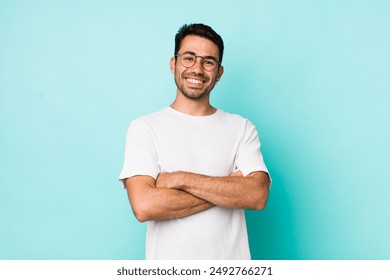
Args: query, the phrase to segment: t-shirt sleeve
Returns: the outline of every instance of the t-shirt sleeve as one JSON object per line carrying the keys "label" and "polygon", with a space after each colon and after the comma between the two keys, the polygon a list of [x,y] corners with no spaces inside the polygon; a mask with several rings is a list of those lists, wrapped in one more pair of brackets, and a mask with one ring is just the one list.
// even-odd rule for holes
{"label": "t-shirt sleeve", "polygon": [[157,153],[153,141],[151,132],[147,124],[139,120],[135,120],[130,125],[127,132],[126,141],[124,161],[123,166],[118,179],[121,180],[138,175],[147,175],[156,179],[158,174],[160,173],[158,164]]}
{"label": "t-shirt sleeve", "polygon": [[250,121],[246,120],[243,138],[241,142],[236,160],[236,165],[237,169],[241,171],[244,177],[253,172],[258,171],[263,171],[269,174],[268,170],[266,166],[261,153],[260,146],[261,146],[257,131],[254,125]]}

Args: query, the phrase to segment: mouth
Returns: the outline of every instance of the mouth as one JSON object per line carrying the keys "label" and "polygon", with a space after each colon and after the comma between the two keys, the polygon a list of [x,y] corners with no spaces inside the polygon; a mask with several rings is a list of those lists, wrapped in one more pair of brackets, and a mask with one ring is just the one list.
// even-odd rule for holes
{"label": "mouth", "polygon": [[185,80],[189,83],[193,85],[201,85],[205,82],[203,80],[195,78],[190,77],[186,77]]}

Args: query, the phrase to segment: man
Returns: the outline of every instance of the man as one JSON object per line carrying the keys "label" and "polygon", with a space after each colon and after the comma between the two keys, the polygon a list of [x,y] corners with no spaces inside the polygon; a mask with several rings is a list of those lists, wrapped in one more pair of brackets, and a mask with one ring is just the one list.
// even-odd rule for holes
{"label": "man", "polygon": [[177,87],[176,98],[170,106],[156,113],[136,119],[130,125],[127,136],[124,165],[119,178],[124,182],[134,214],[140,222],[148,221],[146,244],[146,259],[250,259],[244,209],[264,209],[267,200],[270,183],[269,175],[260,152],[260,144],[255,127],[247,120],[237,115],[229,114],[210,105],[210,93],[223,74],[225,68],[221,65],[224,45],[221,37],[211,27],[201,24],[182,25],[175,38],[175,52],[170,61],[170,69],[174,76]]}

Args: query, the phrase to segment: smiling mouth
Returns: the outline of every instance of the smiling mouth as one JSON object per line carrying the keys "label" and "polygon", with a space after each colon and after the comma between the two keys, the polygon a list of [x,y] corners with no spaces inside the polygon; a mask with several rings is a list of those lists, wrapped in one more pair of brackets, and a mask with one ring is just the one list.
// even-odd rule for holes
{"label": "smiling mouth", "polygon": [[203,81],[198,79],[190,78],[186,78],[187,81],[193,84],[203,84]]}

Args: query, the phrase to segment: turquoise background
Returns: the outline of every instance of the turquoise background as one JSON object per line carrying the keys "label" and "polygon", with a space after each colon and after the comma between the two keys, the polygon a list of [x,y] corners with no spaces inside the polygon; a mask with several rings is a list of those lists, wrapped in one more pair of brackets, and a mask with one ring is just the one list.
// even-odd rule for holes
{"label": "turquoise background", "polygon": [[262,150],[274,181],[267,209],[261,212],[247,211],[247,217],[252,254],[254,259],[390,259],[390,171],[390,96],[390,1],[271,1],[198,1],[189,3],[181,1],[40,1],[2,0],[0,4],[0,259],[144,259],[145,224],[138,223],[132,214],[125,191],[117,180],[122,164],[127,126],[132,119],[168,106],[175,96],[175,85],[169,69],[169,60],[173,53],[175,33],[183,23],[202,22],[210,25],[224,37],[226,48],[224,59],[225,73],[212,95],[212,103],[221,109],[248,117],[257,127],[262,141]]}

